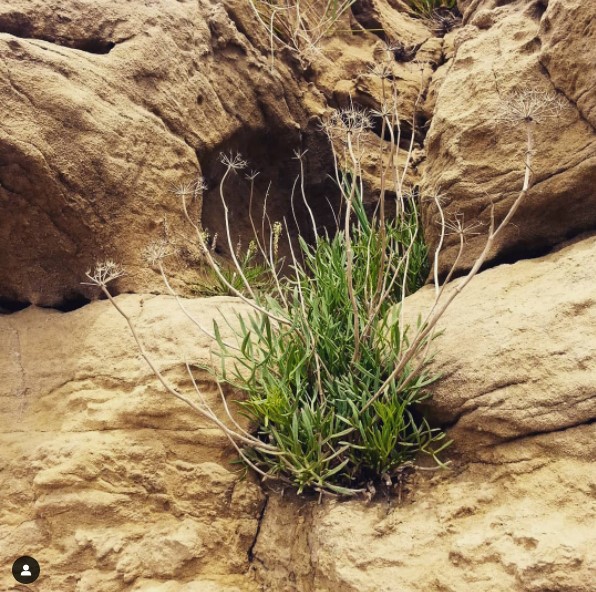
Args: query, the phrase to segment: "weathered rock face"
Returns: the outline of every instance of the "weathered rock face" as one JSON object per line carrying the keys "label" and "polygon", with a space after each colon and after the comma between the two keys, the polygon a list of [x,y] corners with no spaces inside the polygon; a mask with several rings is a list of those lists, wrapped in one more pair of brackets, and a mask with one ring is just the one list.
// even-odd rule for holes
{"label": "weathered rock face", "polygon": [[[432,413],[442,425],[452,425],[450,431],[459,448],[470,453],[481,447],[534,434],[566,429],[591,421],[596,415],[596,366],[593,362],[596,299],[594,295],[594,277],[596,273],[596,237],[585,239],[545,257],[496,267],[478,275],[453,302],[438,325],[445,332],[436,339],[436,357],[433,363],[433,372],[441,373],[442,377],[433,388]],[[428,287],[409,297],[405,310],[415,318],[431,304],[434,296],[432,288]]]}
{"label": "weathered rock face", "polygon": [[[257,589],[245,575],[249,566],[248,552],[255,537],[263,498],[259,488],[228,463],[234,457],[221,432],[159,387],[145,362],[140,357],[123,319],[108,302],[99,302],[67,314],[32,308],[0,319],[0,489],[3,501],[0,510],[0,559],[5,566],[24,553],[36,557],[42,566],[44,591],[57,592],[93,590],[104,592],[130,590],[247,592]],[[117,301],[133,318],[148,351],[170,381],[189,387],[183,356],[191,363],[209,363],[210,339],[192,327],[172,299],[165,297],[121,296]],[[220,298],[187,303],[190,311],[206,327],[224,311],[240,310],[239,302]],[[219,395],[212,381],[199,375],[202,391],[211,405],[218,405]],[[0,581],[0,589],[13,589],[7,571]]]}
{"label": "weathered rock face", "polygon": [[[593,5],[579,0],[552,0],[548,2],[517,1],[506,4],[489,0],[462,3],[465,26],[449,35],[446,45],[447,62],[438,69],[428,97],[434,105],[434,114],[426,143],[427,162],[424,184],[427,191],[441,191],[446,217],[462,214],[466,221],[488,223],[491,201],[496,204],[496,219],[500,219],[522,187],[526,143],[523,122],[514,127],[498,121],[499,103],[515,90],[557,91],[567,107],[554,119],[545,120],[537,126],[533,168],[535,183],[511,224],[497,239],[491,257],[495,260],[516,260],[540,253],[561,242],[596,226],[596,199],[592,181],[596,174],[596,135],[594,131],[594,95],[589,92],[590,66],[596,58],[594,51],[596,36]],[[459,264],[459,269],[469,269],[484,244],[482,235],[469,238],[469,248]],[[444,273],[455,258],[457,237],[448,235],[442,266]],[[438,231],[436,215],[428,209],[427,235],[434,244]]]}
{"label": "weathered rock face", "polygon": [[587,3],[570,0],[550,0],[548,7],[541,20],[539,33],[542,44],[540,59],[541,63],[546,69],[552,84],[566,96],[576,107],[581,116],[591,125],[593,130],[596,126],[596,97],[593,91],[593,80],[590,74],[596,60],[593,41],[596,37],[595,8]]}
{"label": "weathered rock face", "polygon": [[[407,16],[403,0],[358,0],[341,26],[353,32],[329,38],[309,65],[282,51],[270,69],[269,41],[244,0],[65,0],[0,0],[0,310],[6,301],[55,305],[93,293],[80,286],[84,273],[97,259],[113,258],[128,268],[119,290],[161,290],[161,280],[147,269],[140,252],[152,240],[165,240],[180,250],[167,266],[183,287],[197,262],[174,188],[203,175],[207,188],[192,204],[192,215],[221,237],[224,226],[218,186],[222,170],[219,152],[239,150],[261,174],[255,182],[258,207],[272,180],[270,219],[290,218],[289,194],[298,169],[292,150],[307,149],[308,196],[324,220],[333,190],[325,176],[331,170],[330,147],[319,126],[328,109],[353,104],[379,109],[384,85],[370,73],[388,53],[394,57],[387,74],[399,87],[404,150],[414,138],[414,162],[408,183],[417,183],[424,169],[423,189],[443,191],[447,216],[463,213],[468,223],[485,222],[491,198],[499,218],[521,186],[525,145],[523,131],[496,122],[499,96],[522,87],[556,90],[567,106],[558,119],[536,127],[535,185],[514,222],[496,243],[491,262],[525,259],[575,236],[574,242],[544,257],[501,266],[479,274],[442,319],[433,368],[443,374],[429,407],[434,421],[446,427],[454,441],[449,472],[416,473],[400,500],[322,504],[269,494],[237,472],[230,444],[217,429],[161,389],[139,354],[123,319],[107,302],[97,302],[68,314],[36,308],[0,317],[0,558],[4,565],[25,552],[40,560],[45,591],[270,592],[408,591],[592,592],[594,570],[594,479],[590,477],[595,450],[594,284],[596,247],[595,228],[596,98],[591,90],[595,22],[592,3],[579,0],[459,0],[464,26],[438,40],[428,23]],[[131,315],[149,352],[169,380],[190,387],[183,360],[208,365],[211,341],[192,326],[171,299],[159,296],[119,296],[118,303]],[[237,174],[226,185],[234,237],[250,235],[247,205],[248,182]],[[242,308],[237,300],[221,299],[185,301],[203,327]],[[208,401],[222,412],[216,387],[205,372],[198,382]],[[460,269],[468,269],[485,239],[471,235]],[[426,308],[432,296],[427,288],[408,300],[409,315]],[[377,161],[365,155],[365,185],[374,189]],[[427,211],[426,230],[431,243],[437,236],[431,211]],[[445,271],[455,251],[449,237],[441,269]],[[432,118],[423,161],[424,123]],[[365,142],[377,146],[379,130],[372,130]],[[13,582],[4,574],[0,588],[12,589]]]}
{"label": "weathered rock face", "polygon": [[[242,18],[248,29],[259,30],[246,3],[233,3],[88,1],[48,2],[39,0],[0,4],[0,53],[2,66],[0,152],[0,243],[3,255],[0,271],[0,294],[7,299],[54,305],[81,293],[80,282],[86,269],[99,259],[110,257],[127,264],[130,274],[121,289],[160,288],[156,276],[147,270],[140,253],[149,241],[167,239],[178,246],[191,243],[190,226],[182,223],[181,204],[171,188],[190,183],[203,173],[211,190],[221,174],[217,159],[220,151],[238,149],[251,152],[252,165],[272,173],[270,151],[289,160],[299,141],[298,128],[306,129],[308,111],[298,104],[299,90],[287,68],[271,73],[266,58],[239,29]],[[184,254],[172,270],[183,273],[185,264],[195,264],[191,254]],[[193,215],[200,215],[200,200],[193,206]]]}
{"label": "weathered rock face", "polygon": [[[403,499],[367,505],[359,501],[318,503],[270,494],[262,520],[263,492],[228,466],[233,455],[221,434],[185,406],[163,392],[139,356],[123,320],[106,301],[66,314],[33,308],[1,318],[0,485],[5,502],[0,515],[0,547],[5,564],[24,551],[37,557],[45,568],[47,590],[161,590],[165,592],[274,590],[280,592],[388,591],[430,589],[511,592],[546,590],[589,592],[592,586],[594,534],[592,459],[595,453],[593,335],[595,304],[592,293],[596,240],[592,236],[543,258],[498,267],[480,274],[454,303],[440,324],[445,333],[437,339],[434,369],[445,375],[434,387],[434,420],[447,425],[456,444],[448,455],[452,469],[434,474],[420,473],[405,487]],[[181,358],[199,364],[209,362],[210,340],[191,326],[171,298],[122,296],[117,301],[132,317],[148,350],[170,381],[188,387]],[[186,306],[203,326],[242,308],[235,299],[186,300]],[[429,305],[429,289],[409,298],[406,309],[412,316]],[[212,405],[218,394],[206,375],[198,382]]]}

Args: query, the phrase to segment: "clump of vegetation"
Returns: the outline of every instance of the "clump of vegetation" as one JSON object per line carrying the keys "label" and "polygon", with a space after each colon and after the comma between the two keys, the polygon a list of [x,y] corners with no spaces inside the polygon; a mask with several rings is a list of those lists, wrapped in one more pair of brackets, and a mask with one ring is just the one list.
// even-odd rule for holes
{"label": "clump of vegetation", "polygon": [[446,11],[454,10],[457,6],[456,0],[408,0],[408,3],[414,12],[419,15],[426,18],[431,18],[436,14]]}
{"label": "clump of vegetation", "polygon": [[280,281],[275,297],[259,299],[268,312],[257,312],[240,321],[240,352],[233,351],[220,339],[220,354],[225,362],[234,361],[232,371],[223,371],[220,378],[245,394],[240,407],[257,427],[256,438],[274,447],[275,453],[256,445],[246,450],[246,458],[268,478],[282,479],[298,489],[353,494],[384,475],[391,476],[404,463],[423,451],[435,457],[445,443],[442,431],[431,428],[415,406],[429,395],[425,388],[433,379],[420,364],[404,364],[402,371],[394,373],[407,346],[407,331],[397,323],[387,327],[387,312],[423,283],[427,259],[415,208],[391,221],[375,217],[369,222],[357,191],[353,191],[353,219],[342,233],[318,236],[313,246],[299,240],[299,253],[293,261],[293,276]]}
{"label": "clump of vegetation", "polygon": [[[219,186],[232,272],[215,260],[213,242],[187,210],[188,191],[180,192],[185,218],[194,228],[205,259],[221,286],[251,307],[252,313],[238,316],[233,340],[225,339],[217,322],[210,333],[222,365],[215,372],[226,417],[221,418],[205,399],[187,363],[193,389],[188,396],[165,378],[138,338],[133,324],[106,287],[122,273],[112,261],[87,274],[91,283],[99,286],[127,321],[141,353],[168,392],[220,427],[245,463],[264,479],[305,491],[349,496],[374,489],[370,484],[379,481],[389,485],[398,481],[402,466],[424,453],[440,464],[438,455],[448,444],[442,431],[430,425],[419,408],[436,376],[429,373],[428,363],[437,323],[455,297],[466,287],[487,259],[496,238],[511,219],[531,188],[535,125],[563,108],[558,98],[548,93],[518,92],[505,99],[497,120],[525,128],[527,145],[522,188],[498,224],[491,207],[485,246],[468,273],[447,287],[462,254],[466,237],[478,227],[465,225],[461,216],[446,221],[438,194],[426,196],[440,221],[440,236],[433,254],[427,252],[419,223],[420,197],[405,183],[414,150],[414,132],[406,143],[401,136],[397,91],[390,79],[382,88],[387,93],[377,111],[368,111],[352,106],[331,113],[323,127],[334,145],[335,177],[341,200],[334,231],[319,228],[304,188],[304,153],[296,153],[301,172],[294,186],[309,215],[314,241],[289,236],[287,221],[269,223],[268,232],[254,230],[254,242],[244,257],[234,245],[226,201],[226,179],[248,165],[238,154],[221,155],[225,171]],[[366,200],[362,158],[372,127],[390,142],[379,144],[379,189],[375,200]],[[436,299],[416,323],[406,323],[407,297],[419,287],[430,270]],[[447,232],[458,237],[459,251],[443,282],[438,277],[440,251]],[[173,295],[164,267],[169,248],[162,244],[149,248],[150,258]],[[250,419],[248,427],[238,421],[237,409],[230,409],[222,385],[231,384],[239,395],[239,410]],[[277,247],[283,230],[287,241],[289,260],[282,266]],[[364,202],[377,204],[370,216],[365,211]],[[250,202],[254,191],[254,175],[250,175]]]}
{"label": "clump of vegetation", "polygon": [[[244,283],[244,277],[255,291],[264,292],[272,289],[270,272],[268,266],[260,262],[257,256],[257,248],[255,242],[251,241],[243,253],[241,242],[238,243],[235,254],[238,262],[239,269],[234,265],[224,261],[220,262],[221,278],[213,272],[212,268],[208,267],[205,275],[189,287],[198,296],[234,296],[237,291],[247,294]],[[209,248],[213,254],[215,248],[215,244],[212,240]]]}

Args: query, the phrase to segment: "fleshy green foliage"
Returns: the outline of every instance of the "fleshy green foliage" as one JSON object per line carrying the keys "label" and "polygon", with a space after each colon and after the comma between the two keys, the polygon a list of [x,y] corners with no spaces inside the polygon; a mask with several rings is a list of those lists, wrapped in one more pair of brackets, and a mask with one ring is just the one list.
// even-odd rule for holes
{"label": "fleshy green foliage", "polygon": [[440,9],[446,9],[451,10],[457,7],[456,0],[408,0],[409,4],[416,13],[428,18],[432,17],[435,12]]}
{"label": "fleshy green foliage", "polygon": [[[396,323],[387,325],[387,314],[392,306],[401,302],[403,289],[409,294],[420,287],[427,272],[427,253],[421,235],[415,210],[396,221],[387,221],[381,226],[367,220],[361,202],[356,195],[350,241],[353,258],[353,300],[350,296],[347,266],[348,246],[343,231],[333,237],[323,236],[311,247],[300,238],[300,256],[292,279],[286,280],[278,297],[265,296],[260,304],[287,323],[277,323],[265,314],[254,313],[248,318],[240,317],[240,353],[228,350],[215,327],[222,353],[222,378],[243,392],[242,411],[255,423],[261,441],[277,446],[278,454],[249,448],[244,453],[265,474],[284,479],[301,491],[316,490],[348,495],[360,490],[366,483],[390,474],[421,451],[436,457],[445,434],[430,427],[416,406],[427,397],[426,388],[435,378],[408,363],[399,375],[388,383],[381,396],[372,400],[396,366],[408,339],[407,331]],[[384,298],[378,298],[379,287],[388,289]],[[229,370],[229,359],[234,359],[233,370]],[[354,300],[358,321],[355,325]]]}

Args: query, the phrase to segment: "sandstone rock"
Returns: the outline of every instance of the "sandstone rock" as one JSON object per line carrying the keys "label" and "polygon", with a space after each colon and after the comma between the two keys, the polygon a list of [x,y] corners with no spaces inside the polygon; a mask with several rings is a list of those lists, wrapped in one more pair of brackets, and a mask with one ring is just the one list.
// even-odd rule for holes
{"label": "sandstone rock", "polygon": [[[299,125],[306,126],[308,112],[298,104],[299,89],[286,67],[281,74],[269,70],[267,59],[242,31],[258,28],[247,3],[148,2],[119,0],[51,2],[26,0],[0,4],[0,50],[2,58],[2,125],[0,133],[0,247],[4,255],[0,269],[0,294],[6,299],[54,306],[81,294],[80,282],[86,269],[99,259],[111,257],[125,263],[132,271],[122,285],[123,290],[161,289],[159,281],[142,260],[141,249],[151,240],[167,239],[180,247],[192,243],[188,225],[183,225],[179,200],[171,188],[192,182],[199,174],[207,177],[206,226],[213,226],[213,203],[222,167],[217,163],[220,151],[240,150],[272,177],[270,150],[289,161],[299,141]],[[171,271],[187,278],[189,265],[196,265],[191,253],[183,253]],[[199,216],[201,203],[197,203],[193,215]],[[279,170],[275,179],[283,179],[284,170]],[[305,145],[311,145],[305,126]],[[234,212],[242,221],[244,212]],[[292,186],[288,178],[282,188]]]}
{"label": "sandstone rock", "polygon": [[[293,158],[295,149],[307,150],[307,193],[323,227],[333,221],[326,198],[337,199],[337,189],[327,176],[333,169],[329,142],[320,128],[321,119],[331,107],[346,106],[353,97],[355,103],[374,108],[382,102],[380,84],[366,74],[383,53],[381,40],[403,44],[410,54],[406,61],[395,60],[394,68],[401,98],[404,129],[411,123],[415,102],[428,83],[441,54],[441,42],[433,38],[428,25],[383,2],[362,6],[358,18],[374,15],[377,31],[354,30],[323,42],[320,54],[307,70],[281,51],[271,69],[269,39],[246,2],[235,0],[199,3],[187,1],[70,0],[66,1],[18,0],[0,5],[0,53],[2,60],[0,151],[0,250],[0,298],[10,304],[31,302],[46,306],[74,306],[90,296],[80,284],[86,270],[99,260],[111,258],[127,266],[129,273],[120,285],[122,291],[164,291],[160,280],[146,265],[141,252],[150,241],[166,240],[178,248],[178,257],[169,263],[175,284],[184,289],[200,262],[192,245],[192,233],[181,214],[180,200],[172,190],[203,176],[208,187],[193,205],[193,216],[202,217],[203,226],[220,237],[219,246],[225,254],[223,212],[218,185],[223,172],[219,153],[239,150],[260,173],[255,182],[255,208],[258,213],[271,181],[269,212],[271,220],[293,219],[289,197],[299,167]],[[246,247],[252,235],[248,214],[249,183],[240,175],[229,178],[226,191],[235,243],[240,237]],[[375,162],[366,163],[368,185],[375,188]],[[306,214],[300,200],[297,207],[299,222]],[[411,182],[417,182],[420,173],[414,166]],[[423,136],[418,132],[415,140],[420,149]],[[375,147],[379,138],[370,134]]]}
{"label": "sandstone rock", "polygon": [[[305,110],[298,105],[298,87],[284,68],[284,75],[269,71],[266,58],[252,45],[239,21],[247,22],[246,29],[259,30],[247,6],[216,4],[198,7],[195,3],[136,3],[134,8],[117,0],[92,3],[74,0],[58,7],[41,1],[0,6],[0,31],[5,77],[1,91],[5,113],[0,148],[2,168],[2,249],[5,253],[0,275],[0,292],[5,299],[54,305],[81,293],[80,282],[85,271],[96,260],[111,256],[135,270],[122,285],[123,289],[161,288],[154,275],[145,269],[140,252],[151,237],[189,244],[191,236],[181,223],[180,206],[170,189],[204,173],[212,190],[221,172],[217,162],[219,152],[230,148],[248,152],[254,167],[263,166],[274,182],[287,177],[287,168],[273,175],[269,155],[273,149],[279,161],[290,160],[298,141],[299,118],[305,126]],[[221,233],[219,196],[215,190],[205,195],[205,225]],[[246,218],[241,199],[234,197],[233,209],[239,233]],[[186,255],[172,270],[181,271],[193,258]],[[271,215],[281,219],[282,204]],[[290,188],[287,178],[282,190]]]}
{"label": "sandstone rock", "polygon": [[[427,477],[421,472],[403,490],[403,501],[324,503],[271,495],[258,531],[263,496],[253,483],[241,481],[226,463],[233,457],[222,435],[159,389],[138,355],[121,317],[104,301],[67,314],[33,308],[2,318],[0,485],[5,502],[0,513],[0,546],[5,564],[23,549],[37,557],[47,570],[47,590],[155,590],[165,592],[274,590],[278,592],[394,591],[396,581],[404,592],[422,589],[481,592],[590,591],[593,571],[593,481],[589,477],[594,450],[593,377],[589,328],[594,325],[591,283],[596,240],[592,236],[545,258],[492,269],[479,275],[445,316],[445,334],[437,340],[436,365],[446,373],[435,389],[436,415],[444,420],[460,417],[450,433],[462,455],[451,452],[452,469]],[[189,327],[186,316],[166,297],[119,296],[118,301],[133,318],[148,349],[170,380],[185,384],[181,357],[200,364],[209,362],[210,339]],[[213,317],[244,309],[232,298],[185,301],[206,327]],[[411,314],[427,304],[427,289],[407,300]],[[218,397],[206,375],[200,383],[210,402]]]}
{"label": "sandstone rock", "polygon": [[[435,420],[450,427],[449,432],[457,447],[470,453],[483,446],[492,446],[499,442],[539,433],[562,430],[593,421],[596,416],[596,367],[592,362],[595,346],[593,328],[596,322],[596,304],[593,279],[596,272],[596,238],[589,237],[545,257],[497,267],[479,274],[453,302],[437,326],[444,333],[435,339],[436,355],[430,370],[443,375],[432,387],[433,398],[429,406]],[[431,287],[426,287],[406,300],[405,314],[412,319],[429,308],[434,296]]]}
{"label": "sandstone rock", "polygon": [[[447,472],[417,472],[396,499],[323,503],[266,493],[229,463],[236,457],[222,433],[161,389],[139,354],[122,318],[103,300],[67,314],[32,307],[0,318],[0,560],[4,565],[26,552],[41,561],[43,590],[116,592],[148,590],[159,592],[381,592],[431,590],[483,592],[589,592],[593,589],[594,507],[594,351],[596,237],[587,236],[545,257],[497,267],[479,275],[443,317],[434,366],[444,377],[434,386],[430,412],[454,440]],[[414,137],[415,167],[408,182],[417,184],[425,165],[424,187],[444,191],[448,216],[462,211],[468,221],[486,221],[488,196],[495,200],[499,217],[521,183],[524,134],[495,124],[498,96],[523,85],[557,90],[569,104],[559,121],[538,127],[535,188],[492,254],[492,263],[527,257],[594,226],[594,98],[590,91],[594,28],[590,3],[573,0],[528,1],[460,0],[464,26],[437,40],[428,23],[406,16],[402,0],[357,2],[346,21],[353,30],[324,41],[321,54],[308,65],[281,51],[271,70],[269,41],[244,1],[17,0],[0,5],[0,252],[0,300],[64,306],[69,299],[96,294],[79,287],[85,271],[98,259],[113,257],[130,269],[119,290],[159,290],[162,286],[140,257],[150,239],[166,239],[180,251],[168,265],[183,286],[197,262],[172,187],[204,175],[208,189],[193,205],[193,215],[220,236],[224,228],[217,184],[221,176],[220,151],[239,150],[261,171],[256,188],[258,205],[272,180],[270,217],[276,221],[289,213],[289,192],[297,171],[293,149],[308,149],[309,195],[323,218],[334,189],[325,176],[330,170],[330,147],[319,126],[329,108],[354,103],[375,109],[381,104],[381,85],[368,75],[390,43],[396,47],[391,72],[398,84],[404,121],[404,143]],[[192,326],[170,297],[120,295],[117,302],[131,314],[149,352],[170,381],[190,387],[183,360],[209,365],[212,341]],[[245,180],[239,174],[228,183],[234,238],[249,236]],[[233,298],[185,301],[204,326],[245,309]],[[212,378],[201,370],[198,381],[208,401],[222,411]],[[428,288],[407,300],[409,315],[425,308],[432,297]],[[460,269],[468,268],[483,241],[473,236]],[[426,166],[421,150],[425,121],[432,116]],[[366,184],[375,190],[375,160],[366,156]],[[427,235],[436,238],[431,212],[427,211]],[[454,253],[449,240],[442,270]]]}
{"label": "sandstone rock", "polygon": [[595,517],[593,494],[596,485],[590,464],[594,454],[594,426],[590,425],[507,444],[492,450],[490,456],[429,478],[420,476],[409,486],[411,490],[400,504],[395,501],[368,505],[358,501],[315,503],[274,497],[269,500],[255,550],[255,566],[267,589],[279,592],[415,592],[422,590],[458,592],[536,592],[543,590],[574,592],[591,592],[593,584],[595,534],[591,524]]}
{"label": "sandstone rock", "polygon": [[[592,181],[596,173],[596,135],[590,122],[592,98],[588,90],[589,64],[594,63],[595,32],[589,23],[594,8],[581,0],[551,1],[544,12],[545,3],[519,1],[505,4],[492,1],[463,3],[465,28],[453,33],[455,56],[439,69],[431,93],[434,103],[434,114],[426,142],[427,160],[423,184],[426,192],[440,191],[444,198],[444,208],[447,219],[462,214],[466,221],[488,223],[491,200],[496,206],[496,219],[501,219],[522,185],[525,143],[522,125],[511,127],[498,121],[499,102],[516,89],[556,90],[568,107],[554,120],[547,120],[537,127],[533,167],[535,184],[510,225],[498,238],[491,254],[492,262],[516,260],[535,255],[596,225],[596,205]],[[457,267],[468,270],[484,244],[482,235],[469,238],[469,248]],[[438,229],[436,212],[429,206],[426,213],[426,232],[431,244],[436,244]],[[441,268],[444,274],[455,258],[457,237],[448,235]],[[578,34],[573,36],[568,25],[572,20]],[[570,65],[577,55],[581,61]]]}
{"label": "sandstone rock", "polygon": [[[246,574],[249,566],[248,552],[256,533],[263,498],[259,488],[228,463],[235,458],[220,431],[158,387],[155,378],[138,353],[122,317],[104,300],[67,314],[33,308],[0,318],[0,378],[0,489],[3,501],[0,511],[0,558],[6,566],[19,554],[33,554],[42,566],[44,591],[92,590],[105,591],[137,590],[249,592],[257,589]],[[183,362],[209,364],[210,339],[192,327],[171,298],[122,296],[117,301],[135,320],[148,350],[170,381],[189,387]],[[189,309],[208,328],[213,318],[242,309],[236,300],[220,298],[188,302]],[[207,399],[217,406],[219,396],[212,381],[203,373],[198,379]]]}
{"label": "sandstone rock", "polygon": [[548,8],[540,22],[540,38],[542,42],[541,62],[546,68],[553,85],[574,103],[582,117],[591,125],[593,130],[596,126],[596,99],[592,74],[596,59],[593,46],[596,38],[596,24],[594,7],[587,3],[576,0],[550,0]]}
{"label": "sandstone rock", "polygon": [[[283,592],[381,592],[431,590],[483,592],[536,592],[540,590],[588,592],[592,589],[596,537],[590,523],[595,519],[594,492],[596,484],[590,467],[595,454],[596,376],[592,357],[596,311],[593,289],[596,237],[581,239],[543,258],[502,265],[479,274],[451,305],[440,324],[431,371],[444,374],[432,387],[433,398],[429,406],[436,422],[446,425],[455,445],[443,457],[451,465],[446,471],[420,472],[402,487],[400,496],[368,505],[360,501],[318,503],[270,495],[255,547],[253,568],[267,589]],[[433,302],[430,286],[405,300],[405,318],[413,320]]]}

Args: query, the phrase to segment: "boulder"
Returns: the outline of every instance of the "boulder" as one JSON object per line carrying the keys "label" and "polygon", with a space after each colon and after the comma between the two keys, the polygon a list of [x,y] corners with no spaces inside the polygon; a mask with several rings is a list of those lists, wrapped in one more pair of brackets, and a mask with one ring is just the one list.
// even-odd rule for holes
{"label": "boulder", "polygon": [[[104,592],[135,590],[249,592],[258,590],[246,574],[249,568],[249,550],[256,535],[263,497],[259,487],[230,461],[236,457],[220,430],[163,390],[140,356],[124,320],[107,301],[101,301],[67,314],[33,307],[0,319],[0,486],[3,502],[0,512],[0,559],[7,566],[19,555],[32,555],[41,563],[41,586],[49,592],[94,590]],[[172,298],[156,296],[120,296],[116,302],[132,317],[147,350],[167,379],[192,391],[184,363],[209,365],[211,341],[191,324]],[[230,298],[188,301],[188,309],[206,328],[225,313],[229,321],[242,306]],[[196,376],[205,398],[223,414],[219,393],[209,375],[202,371]]]}
{"label": "boulder", "polygon": [[[497,239],[489,258],[489,265],[543,254],[556,245],[596,226],[596,197],[592,186],[596,172],[596,136],[591,118],[593,98],[589,91],[589,66],[595,59],[596,29],[593,25],[593,6],[580,0],[554,0],[548,3],[523,1],[505,3],[488,0],[477,2],[462,2],[465,27],[450,34],[446,44],[449,59],[436,72],[429,96],[434,106],[434,113],[425,144],[427,158],[423,186],[425,193],[441,193],[446,219],[462,216],[467,223],[483,223],[485,231],[490,219],[491,203],[495,205],[495,218],[499,222],[522,187],[526,142],[523,122],[511,126],[501,120],[502,107],[516,91],[531,90],[557,94],[564,108],[556,117],[543,119],[537,127],[532,168],[534,184],[511,224]],[[457,271],[468,270],[483,247],[482,233],[469,238],[469,247],[457,266]],[[434,206],[428,205],[425,214],[426,235],[432,246],[436,245],[439,232],[439,218]],[[440,272],[445,275],[454,262],[459,238],[448,234]]]}
{"label": "boulder", "polygon": [[[513,592],[542,590],[589,592],[594,567],[591,550],[594,546],[591,465],[594,454],[593,404],[585,385],[594,383],[589,359],[593,306],[588,290],[596,239],[588,238],[547,257],[488,270],[477,277],[444,317],[444,334],[436,340],[435,369],[444,371],[444,379],[435,385],[435,415],[448,423],[459,416],[449,433],[456,443],[444,459],[450,461],[447,471],[421,472],[403,481],[395,498],[373,502],[296,499],[289,493],[264,492],[229,464],[234,455],[222,434],[162,389],[139,355],[122,317],[104,300],[66,314],[34,307],[0,318],[2,339],[0,417],[0,486],[6,501],[0,514],[0,538],[6,564],[16,555],[30,553],[41,562],[47,590],[133,590],[241,592],[272,590],[278,592],[393,591],[397,580],[403,592],[425,589]],[[168,380],[188,388],[184,360],[199,366],[209,363],[212,341],[192,325],[171,298],[160,296],[119,296],[116,301],[131,317],[146,348]],[[235,298],[185,300],[184,304],[203,326],[246,310]],[[210,376],[200,373],[199,384],[210,404],[217,405],[218,396]],[[427,288],[406,301],[412,315],[429,304]],[[565,295],[564,281],[574,284],[573,295]]]}
{"label": "boulder", "polygon": [[[190,215],[219,238],[219,254],[225,255],[220,153],[239,151],[260,174],[254,183],[257,208],[269,193],[270,220],[293,219],[289,196],[298,170],[294,149],[306,150],[307,195],[323,226],[332,218],[326,197],[336,207],[330,144],[320,127],[330,109],[353,104],[375,109],[382,103],[382,84],[369,74],[389,52],[401,103],[403,150],[413,141],[414,164],[406,183],[441,192],[446,215],[486,224],[491,201],[499,220],[521,186],[525,150],[523,126],[506,126],[498,116],[510,92],[526,88],[556,92],[565,110],[537,126],[533,171],[535,183],[513,222],[497,240],[486,270],[478,275],[441,318],[431,371],[441,374],[426,407],[432,422],[445,428],[455,444],[444,453],[447,470],[402,470],[395,497],[371,501],[299,498],[260,486],[235,463],[236,453],[221,431],[162,388],[142,358],[124,319],[103,299],[67,312],[32,306],[0,317],[0,561],[7,566],[20,554],[36,556],[42,567],[40,586],[49,591],[257,592],[413,592],[421,590],[486,592],[591,592],[596,571],[592,466],[595,450],[594,298],[596,205],[591,184],[596,172],[595,103],[590,84],[595,32],[591,4],[580,0],[459,0],[464,25],[438,38],[433,23],[411,16],[403,0],[356,1],[335,34],[307,59],[286,49],[272,54],[268,37],[245,0],[64,0],[15,0],[0,7],[0,314],[33,304],[71,309],[97,297],[97,288],[79,285],[96,260],[114,259],[128,269],[116,286],[118,305],[129,314],[148,353],[168,381],[193,392],[185,362],[189,362],[204,398],[223,416],[223,401],[209,371],[214,341],[190,322],[173,298],[146,293],[164,291],[161,279],[145,263],[142,249],[153,240],[166,241],[177,254],[166,261],[174,285],[184,291],[202,262],[182,217],[179,190],[201,178],[205,185],[190,203]],[[224,338],[236,313],[248,310],[236,298],[184,299],[183,303],[204,329],[221,319]],[[247,200],[250,184],[241,172],[226,179],[233,239],[246,246],[251,234]],[[429,286],[407,299],[405,313],[412,321],[433,302]],[[484,242],[482,234],[469,236],[458,274],[470,268]],[[364,187],[375,192],[378,162],[366,149]],[[425,205],[425,231],[432,249],[437,241],[436,212]],[[442,276],[453,262],[455,237],[448,236],[441,264]],[[362,145],[388,148],[374,128]]]}
{"label": "boulder", "polygon": [[[383,42],[401,42],[409,51],[407,62],[393,64],[402,99],[404,120],[411,121],[414,107],[441,56],[440,42],[432,37],[427,24],[387,5],[365,6],[356,17],[362,20],[374,11],[380,29],[371,33],[346,16],[339,36],[323,40],[311,63],[304,63],[286,51],[275,51],[272,65],[270,39],[246,1],[219,2],[118,0],[17,0],[0,5],[0,52],[2,73],[0,111],[0,299],[11,309],[30,303],[68,309],[87,301],[90,293],[81,285],[86,270],[100,260],[113,259],[127,267],[127,275],[120,284],[121,292],[164,292],[161,280],[147,265],[142,252],[149,242],[166,241],[178,252],[168,265],[175,285],[182,291],[190,285],[201,262],[192,228],[185,222],[177,190],[202,178],[206,187],[190,202],[191,216],[213,235],[218,233],[220,254],[228,253],[219,184],[224,171],[220,154],[239,151],[260,174],[255,181],[254,213],[259,227],[261,206],[268,192],[269,219],[280,222],[285,216],[295,232],[290,196],[299,165],[294,158],[294,150],[306,151],[306,193],[322,227],[334,221],[327,200],[336,203],[338,190],[328,176],[333,170],[330,144],[320,126],[329,109],[354,103],[373,108],[381,103],[381,85],[367,74],[383,54]],[[229,176],[225,189],[232,229],[232,244],[246,247],[253,236],[248,214],[250,185],[243,174]],[[297,216],[302,232],[307,230],[305,209],[298,199]],[[367,163],[367,180],[374,187],[375,163]],[[371,133],[374,147],[379,139]]]}
{"label": "boulder", "polygon": [[576,107],[580,115],[592,128],[596,128],[596,97],[593,91],[593,80],[591,74],[595,61],[593,43],[596,38],[596,25],[594,7],[588,3],[575,0],[550,0],[541,20],[539,34],[542,44],[540,59],[554,87],[565,95]]}
{"label": "boulder", "polygon": [[[308,111],[298,104],[299,88],[288,70],[271,71],[266,55],[253,45],[243,30],[260,30],[247,3],[152,2],[115,0],[51,2],[23,0],[0,5],[1,104],[0,149],[0,251],[0,295],[4,300],[55,306],[87,295],[80,285],[86,270],[99,259],[112,258],[127,266],[129,273],[121,285],[123,291],[164,290],[157,275],[148,270],[141,253],[150,241],[165,240],[178,247],[179,259],[171,264],[171,272],[185,281],[197,263],[190,225],[184,223],[179,197],[174,194],[176,188],[193,183],[199,175],[205,178],[208,190],[191,204],[191,215],[199,220],[203,201],[220,203],[216,188],[223,169],[218,159],[221,151],[242,150],[256,169],[263,165],[271,174],[270,149],[288,160],[299,143],[300,124],[306,129]],[[243,211],[233,214],[243,221]]]}
{"label": "boulder", "polygon": [[[434,358],[429,371],[442,377],[431,388],[433,396],[428,408],[434,420],[444,426],[449,426],[449,434],[459,449],[472,455],[479,447],[492,447],[502,442],[540,433],[555,432],[591,422],[596,416],[596,366],[591,362],[596,345],[593,329],[596,323],[596,303],[593,278],[596,273],[596,237],[592,236],[578,241],[544,257],[496,267],[481,273],[457,296],[437,325],[440,332],[433,345]],[[404,315],[413,320],[429,308],[434,299],[434,290],[429,286],[409,297],[405,304]],[[446,297],[460,280],[454,280],[444,293]]]}

